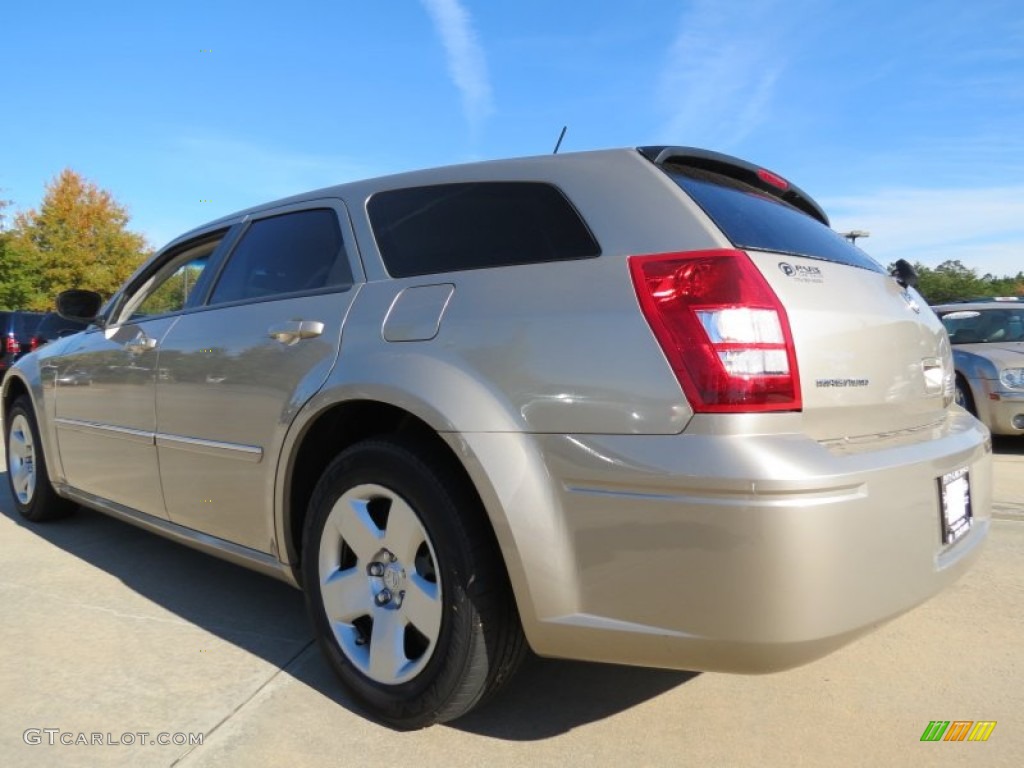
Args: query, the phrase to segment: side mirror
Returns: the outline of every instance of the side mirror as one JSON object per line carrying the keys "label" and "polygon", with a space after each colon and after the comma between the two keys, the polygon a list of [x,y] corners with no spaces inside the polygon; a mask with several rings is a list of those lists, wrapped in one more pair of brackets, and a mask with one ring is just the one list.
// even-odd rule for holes
{"label": "side mirror", "polygon": [[66,319],[86,323],[92,323],[98,315],[103,304],[103,299],[101,295],[93,291],[77,289],[71,289],[58,294],[56,301],[57,314]]}

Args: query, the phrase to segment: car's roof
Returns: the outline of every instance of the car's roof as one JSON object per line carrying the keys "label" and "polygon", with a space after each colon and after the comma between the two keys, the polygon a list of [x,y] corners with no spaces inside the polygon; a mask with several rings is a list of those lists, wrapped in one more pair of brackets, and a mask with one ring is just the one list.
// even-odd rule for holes
{"label": "car's roof", "polygon": [[307,201],[333,197],[342,197],[347,191],[358,190],[365,191],[428,185],[432,183],[450,183],[456,181],[480,181],[498,177],[515,169],[554,165],[574,165],[590,162],[600,162],[603,158],[628,154],[641,157],[636,148],[617,148],[568,153],[487,160],[440,166],[385,175],[365,177],[271,201],[237,211],[204,224],[175,238],[174,243],[185,240],[248,215]]}
{"label": "car's roof", "polygon": [[[210,221],[179,236],[165,246],[169,247],[237,221],[242,217],[290,205],[321,199],[346,196],[365,197],[384,190],[444,183],[491,181],[496,179],[547,180],[574,174],[589,179],[593,167],[624,162],[649,160],[652,166],[668,162],[681,161],[721,172],[722,168],[729,167],[747,172],[746,183],[767,191],[827,225],[828,218],[818,204],[795,185],[740,158],[690,147],[622,147],[566,153],[504,158],[441,166],[353,180],[264,203]],[[759,180],[758,173],[766,173],[775,181],[770,183]],[[783,193],[774,187],[778,184],[783,185]]]}

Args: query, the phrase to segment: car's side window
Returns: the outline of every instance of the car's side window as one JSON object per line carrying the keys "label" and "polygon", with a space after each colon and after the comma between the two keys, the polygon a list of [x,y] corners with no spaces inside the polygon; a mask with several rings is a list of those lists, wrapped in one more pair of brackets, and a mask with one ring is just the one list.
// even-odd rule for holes
{"label": "car's side window", "polygon": [[386,269],[392,277],[405,277],[453,271],[591,258],[600,255],[601,249],[578,211],[557,187],[543,182],[506,182],[456,183],[390,190],[377,193],[368,201],[367,210]]}
{"label": "car's side window", "polygon": [[116,313],[115,324],[178,311],[185,308],[211,257],[216,250],[222,238],[217,236],[180,251],[140,284],[121,304]]}
{"label": "car's side window", "polygon": [[179,266],[145,298],[133,315],[138,316],[148,316],[162,314],[183,309],[191,292],[198,281],[209,259],[209,254],[189,261]]}
{"label": "car's side window", "polygon": [[253,222],[231,254],[217,282],[209,303],[213,304],[267,298],[285,294],[351,286],[353,279],[336,214],[332,209],[321,208],[276,215]]}

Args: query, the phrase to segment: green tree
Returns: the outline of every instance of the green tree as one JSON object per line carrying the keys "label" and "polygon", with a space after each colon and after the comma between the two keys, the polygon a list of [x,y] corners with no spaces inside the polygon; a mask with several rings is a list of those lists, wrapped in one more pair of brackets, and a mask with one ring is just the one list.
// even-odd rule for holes
{"label": "green tree", "polygon": [[978,277],[976,270],[967,267],[958,260],[944,262],[933,269],[919,263],[914,265],[918,275],[918,291],[931,303],[938,303],[951,300],[980,296],[986,294],[984,282]]}
{"label": "green tree", "polygon": [[0,301],[30,309],[50,310],[57,293],[70,288],[89,288],[109,297],[149,254],[150,250],[142,235],[128,231],[129,214],[110,194],[70,169],[65,169],[48,184],[39,211],[31,210],[15,215],[13,227],[7,235],[0,267]]}
{"label": "green tree", "polygon": [[918,291],[932,304],[954,300],[980,297],[1024,295],[1024,272],[1018,273],[1016,277],[1007,276],[998,278],[988,273],[979,277],[975,269],[967,267],[959,260],[951,260],[931,268],[917,262],[914,267],[918,275]]}
{"label": "green tree", "polygon": [[33,275],[29,265],[17,257],[9,245],[11,234],[5,227],[6,218],[5,211],[11,202],[0,199],[0,309],[17,309],[28,305],[28,300],[35,292]]}

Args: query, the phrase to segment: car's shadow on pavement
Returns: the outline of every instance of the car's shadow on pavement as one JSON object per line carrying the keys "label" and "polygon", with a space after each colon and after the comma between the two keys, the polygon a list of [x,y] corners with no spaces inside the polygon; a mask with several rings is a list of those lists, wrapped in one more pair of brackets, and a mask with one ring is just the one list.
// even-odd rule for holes
{"label": "car's shadow on pavement", "polygon": [[[339,684],[314,644],[301,593],[288,585],[196,551],[83,507],[70,518],[43,524],[28,523],[15,510],[5,472],[0,472],[0,512],[21,528],[119,580],[124,586],[186,621],[274,665],[350,711],[365,715]],[[620,712],[659,695],[693,678],[695,674],[531,658],[517,677],[492,701],[451,726],[501,740],[543,740]]]}
{"label": "car's shadow on pavement", "polygon": [[596,722],[675,688],[696,677],[699,673],[661,670],[543,659],[534,657],[496,698],[478,710],[450,725],[456,729],[496,738],[519,741],[530,741],[552,737],[587,723]]}

